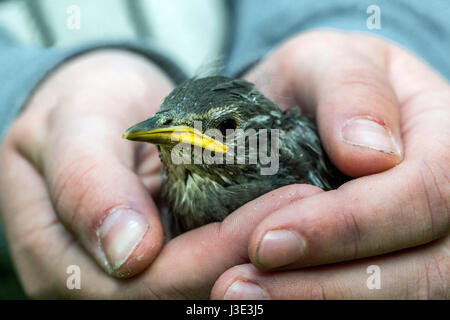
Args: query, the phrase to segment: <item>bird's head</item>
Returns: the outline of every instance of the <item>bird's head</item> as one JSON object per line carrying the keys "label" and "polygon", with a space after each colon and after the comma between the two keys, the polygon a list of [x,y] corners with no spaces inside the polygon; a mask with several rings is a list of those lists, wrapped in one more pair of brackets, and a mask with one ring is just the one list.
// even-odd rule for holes
{"label": "bird's head", "polygon": [[270,129],[278,126],[281,115],[281,111],[278,106],[264,96],[250,83],[243,80],[218,76],[187,80],[169,94],[163,101],[159,111],[152,117],[131,127],[122,135],[125,139],[148,142],[158,145],[163,161],[167,165],[171,165],[168,154],[173,151],[174,147],[181,143],[224,155],[233,151],[228,144],[228,132],[234,132],[233,141],[238,138],[237,132],[246,133],[250,129]]}

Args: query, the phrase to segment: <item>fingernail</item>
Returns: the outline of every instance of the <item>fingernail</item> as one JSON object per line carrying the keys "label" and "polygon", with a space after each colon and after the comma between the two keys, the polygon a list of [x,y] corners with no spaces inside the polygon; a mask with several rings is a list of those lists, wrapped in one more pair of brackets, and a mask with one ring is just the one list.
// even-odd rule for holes
{"label": "fingernail", "polygon": [[140,214],[128,208],[116,208],[111,210],[109,214],[99,229],[98,234],[99,239],[107,260],[108,260],[110,268],[114,271],[121,267],[127,260],[142,240],[149,226],[145,218]]}
{"label": "fingernail", "polygon": [[396,154],[400,155],[401,151],[392,134],[386,127],[369,118],[356,117],[347,121],[342,130],[342,137],[344,142],[357,146],[365,147],[389,154]]}
{"label": "fingernail", "polygon": [[306,249],[306,242],[297,232],[286,230],[273,230],[266,233],[258,246],[256,256],[257,264],[265,268],[274,268],[284,266],[295,262],[303,257]]}
{"label": "fingernail", "polygon": [[250,281],[246,281],[238,280],[233,283],[227,290],[224,296],[224,300],[265,300],[269,299],[268,294],[258,285]]}

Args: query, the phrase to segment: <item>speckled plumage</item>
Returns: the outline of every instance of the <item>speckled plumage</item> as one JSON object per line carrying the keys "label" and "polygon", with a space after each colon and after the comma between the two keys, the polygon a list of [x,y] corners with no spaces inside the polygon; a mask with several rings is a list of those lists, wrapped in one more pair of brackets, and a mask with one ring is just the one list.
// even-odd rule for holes
{"label": "speckled plumage", "polygon": [[[142,123],[143,127],[158,127],[184,125],[194,127],[194,121],[201,121],[203,130],[215,128],[226,119],[233,118],[238,129],[279,129],[279,171],[273,175],[261,175],[261,161],[256,164],[221,164],[173,164],[171,158],[172,147],[165,145],[159,146],[160,156],[163,163],[163,174],[162,195],[167,201],[174,220],[174,229],[179,233],[208,223],[222,220],[230,213],[247,202],[265,193],[285,185],[296,183],[306,183],[315,185],[326,190],[334,188],[341,184],[345,179],[330,163],[321,146],[314,124],[308,117],[301,115],[299,108],[293,108],[283,111],[274,103],[261,94],[252,84],[243,80],[215,76],[205,78],[188,80],[175,89],[163,102],[159,111],[153,117]],[[245,155],[247,160],[251,151],[247,150]],[[270,143],[268,147],[270,153]]]}

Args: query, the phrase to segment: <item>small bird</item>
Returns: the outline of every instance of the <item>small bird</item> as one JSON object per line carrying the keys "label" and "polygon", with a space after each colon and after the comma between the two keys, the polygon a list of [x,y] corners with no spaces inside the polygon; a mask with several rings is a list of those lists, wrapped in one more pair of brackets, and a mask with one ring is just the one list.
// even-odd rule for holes
{"label": "small bird", "polygon": [[302,183],[315,185],[325,190],[335,189],[349,179],[332,165],[322,147],[314,123],[309,117],[302,115],[299,107],[283,110],[257,90],[253,84],[241,79],[235,79],[222,76],[211,76],[203,78],[195,78],[187,80],[175,89],[164,99],[158,112],[150,118],[131,127],[123,133],[123,138],[136,141],[144,141],[157,145],[163,166],[162,196],[166,200],[173,219],[172,232],[180,233],[211,222],[221,221],[229,214],[244,204],[272,190],[289,184]]}

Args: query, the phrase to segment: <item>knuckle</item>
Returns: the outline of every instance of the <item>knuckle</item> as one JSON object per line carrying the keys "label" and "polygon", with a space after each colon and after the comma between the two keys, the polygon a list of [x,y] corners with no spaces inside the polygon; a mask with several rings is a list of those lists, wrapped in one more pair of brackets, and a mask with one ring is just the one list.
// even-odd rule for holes
{"label": "knuckle", "polygon": [[345,234],[345,239],[343,243],[344,256],[354,259],[358,258],[361,250],[360,249],[361,235],[360,224],[354,213],[351,208],[346,208],[346,210],[340,212],[340,216],[344,230],[343,234]]}
{"label": "knuckle", "polygon": [[348,287],[339,283],[335,281],[324,281],[316,278],[312,281],[304,281],[297,283],[297,287],[301,288],[295,298],[299,299],[316,300],[342,299],[352,297],[353,293]]}
{"label": "knuckle", "polygon": [[75,223],[77,218],[80,214],[80,211],[87,207],[90,200],[87,196],[92,189],[95,188],[95,184],[91,182],[96,180],[96,172],[99,166],[88,157],[84,157],[75,159],[59,169],[56,174],[52,192],[52,196],[56,211],[61,213],[69,207],[71,211],[64,212],[65,217],[69,219],[71,223]]}
{"label": "knuckle", "polygon": [[[364,63],[356,64],[354,63],[347,67],[344,67],[333,75],[334,79],[331,83],[335,83],[336,92],[338,90],[342,92],[351,91],[353,96],[362,98],[370,102],[369,108],[365,111],[372,115],[377,116],[379,111],[388,110],[392,113],[393,108],[396,104],[396,99],[392,90],[386,82],[380,70],[369,64]],[[337,101],[330,101],[327,103],[336,104],[341,104],[339,96],[331,95],[329,96]],[[357,99],[353,101],[359,103]]]}
{"label": "knuckle", "polygon": [[436,255],[431,257],[424,263],[422,272],[423,276],[421,289],[418,290],[419,294],[421,298],[430,299],[450,299],[450,291],[448,287],[448,283],[450,282],[449,275],[449,271],[450,260],[448,255],[445,256],[441,255]]}
{"label": "knuckle", "polygon": [[441,154],[432,158],[424,158],[420,171],[421,180],[423,191],[424,203],[426,203],[426,210],[429,215],[429,219],[433,238],[440,237],[448,234],[450,227],[450,187],[448,162],[450,164],[450,156]]}
{"label": "knuckle", "polygon": [[320,281],[314,281],[310,283],[305,285],[302,294],[300,294],[304,297],[298,297],[302,299],[315,300],[327,300],[328,293],[327,295],[326,290],[324,284]]}
{"label": "knuckle", "polygon": [[[382,79],[381,74],[369,64],[357,63],[359,64],[353,64],[350,66],[344,65],[339,72],[334,75],[335,79],[335,83],[340,87],[347,87],[352,88],[353,92],[357,93],[360,92],[366,94],[369,92],[384,93],[382,92],[387,91],[380,85],[384,83]],[[380,96],[385,99],[388,97]],[[355,90],[355,86],[357,90]]]}

